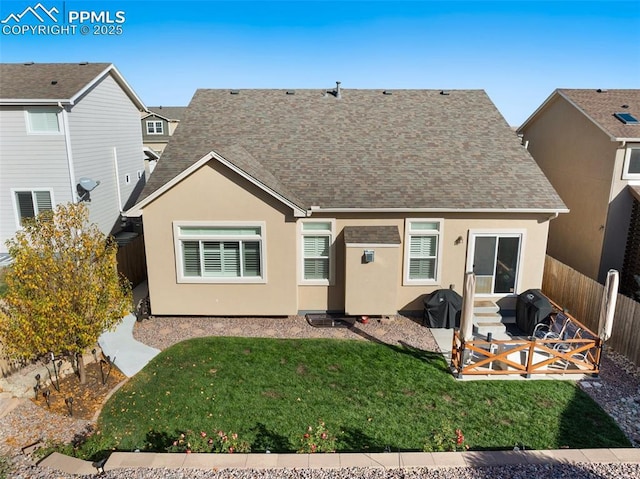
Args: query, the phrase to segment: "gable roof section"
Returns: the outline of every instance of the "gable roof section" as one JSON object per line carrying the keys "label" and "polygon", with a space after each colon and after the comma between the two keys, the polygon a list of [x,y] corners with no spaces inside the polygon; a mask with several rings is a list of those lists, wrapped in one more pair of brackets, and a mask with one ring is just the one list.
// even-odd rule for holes
{"label": "gable roof section", "polygon": [[630,113],[640,120],[640,89],[620,89],[606,90],[584,89],[558,89],[528,118],[518,130],[520,132],[543,110],[546,105],[559,96],[568,102],[589,119],[614,141],[640,141],[640,124],[626,124],[617,119],[613,114],[618,113]]}
{"label": "gable roof section", "polygon": [[74,103],[96,83],[107,75],[111,75],[130,98],[139,110],[146,110],[146,107],[113,64],[105,63],[45,63],[11,64],[0,64],[0,104],[11,105]]}
{"label": "gable roof section", "polygon": [[485,93],[480,90],[453,90],[444,95],[438,90],[396,90],[390,95],[378,90],[342,90],[340,99],[321,90],[296,90],[293,95],[284,90],[241,90],[234,95],[228,90],[197,90],[178,129],[140,196],[141,207],[166,190],[163,186],[177,179],[210,151],[214,151],[292,202],[308,210],[329,209],[455,211],[565,211],[566,207],[534,161]]}
{"label": "gable roof section", "polygon": [[158,107],[147,107],[148,113],[142,119],[149,117],[147,116],[154,115],[160,117],[168,121],[180,121],[187,107],[177,107],[173,106],[167,107],[160,106]]}

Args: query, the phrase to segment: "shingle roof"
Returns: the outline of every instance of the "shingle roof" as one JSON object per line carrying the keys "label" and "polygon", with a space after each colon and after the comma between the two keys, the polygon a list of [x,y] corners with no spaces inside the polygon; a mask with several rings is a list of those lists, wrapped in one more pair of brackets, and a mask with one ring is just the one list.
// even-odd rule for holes
{"label": "shingle roof", "polygon": [[400,235],[397,226],[351,226],[343,228],[344,237],[345,244],[400,244],[401,242]]}
{"label": "shingle roof", "polygon": [[624,112],[630,113],[640,120],[640,89],[619,89],[598,91],[589,89],[559,89],[558,92],[573,102],[605,131],[614,138],[640,139],[640,124],[625,124],[614,117],[614,113]]}
{"label": "shingle roof", "polygon": [[7,64],[5,64],[0,64],[0,100],[17,99],[26,99],[30,100],[43,99],[70,99],[112,64],[106,63],[86,63],[82,64],[60,63]]}
{"label": "shingle roof", "polygon": [[[213,150],[240,168],[245,158],[252,157],[251,175],[270,188],[304,208],[315,206],[327,208],[532,209],[554,210],[565,209],[563,202],[483,90],[453,90],[444,95],[438,90],[396,90],[390,95],[378,90],[343,90],[341,99],[322,90],[298,90],[292,95],[285,90],[240,90],[236,95],[227,90],[197,90],[179,126],[139,199],[146,198]],[[227,150],[231,147],[242,147],[242,156]]]}
{"label": "shingle roof", "polygon": [[158,107],[146,107],[150,112],[155,113],[165,118],[172,120],[181,120],[187,107],[181,106],[160,106]]}

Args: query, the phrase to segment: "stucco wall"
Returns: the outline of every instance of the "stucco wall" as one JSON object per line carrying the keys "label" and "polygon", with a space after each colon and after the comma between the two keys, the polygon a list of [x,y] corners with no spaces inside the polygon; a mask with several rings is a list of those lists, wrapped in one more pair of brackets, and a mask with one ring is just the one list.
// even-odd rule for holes
{"label": "stucco wall", "polygon": [[566,101],[558,97],[548,105],[524,130],[524,140],[529,141],[528,149],[536,161],[570,210],[570,214],[563,214],[550,225],[548,252],[552,256],[592,278],[597,279],[603,247],[616,153],[617,143],[611,141],[607,135]]}
{"label": "stucco wall", "polygon": [[[442,270],[438,284],[422,285],[403,285],[405,223],[406,215],[369,213],[311,216],[335,219],[335,277],[332,286],[299,285],[300,251],[297,222],[290,209],[215,161],[197,171],[144,208],[143,215],[152,312],[158,315],[293,315],[300,311],[324,310],[345,311],[345,303],[352,314],[390,314],[399,310],[422,310],[422,298],[436,289],[453,287],[461,294],[469,249],[470,231],[489,233],[519,232],[523,234],[520,281],[515,292],[541,287],[549,214],[456,214],[438,215],[414,214],[413,218],[442,218]],[[173,225],[175,221],[235,221],[264,222],[266,247],[266,282],[262,284],[195,284],[178,282]],[[376,263],[369,265],[359,264],[363,248],[345,248],[342,229],[346,226],[368,226],[393,225],[397,227],[403,244],[394,248],[376,248]],[[368,275],[363,266],[381,268],[382,278]],[[360,307],[369,297],[377,307],[365,310]],[[390,298],[395,298],[393,306],[389,307]],[[364,284],[363,289],[357,288],[356,284]]]}
{"label": "stucco wall", "polygon": [[[297,313],[296,264],[296,224],[288,215],[287,209],[248,182],[227,170],[216,162],[211,162],[183,181],[145,208],[143,213],[148,273],[148,280],[152,313],[158,315],[288,315]],[[178,283],[177,279],[173,229],[173,221],[252,221],[265,223],[266,261],[264,269],[267,279],[266,284],[200,284]]]}

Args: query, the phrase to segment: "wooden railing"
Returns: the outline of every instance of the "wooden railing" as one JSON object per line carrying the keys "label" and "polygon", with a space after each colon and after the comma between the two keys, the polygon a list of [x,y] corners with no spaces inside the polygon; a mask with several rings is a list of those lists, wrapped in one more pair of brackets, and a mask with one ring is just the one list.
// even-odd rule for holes
{"label": "wooden railing", "polygon": [[[576,334],[571,338],[552,339],[548,338],[526,337],[507,340],[481,340],[463,341],[458,330],[454,330],[451,363],[452,368],[458,377],[466,375],[522,375],[528,377],[534,374],[582,374],[599,375],[602,348],[602,340],[573,317],[567,314]],[[556,311],[562,311],[558,305],[551,302]]]}

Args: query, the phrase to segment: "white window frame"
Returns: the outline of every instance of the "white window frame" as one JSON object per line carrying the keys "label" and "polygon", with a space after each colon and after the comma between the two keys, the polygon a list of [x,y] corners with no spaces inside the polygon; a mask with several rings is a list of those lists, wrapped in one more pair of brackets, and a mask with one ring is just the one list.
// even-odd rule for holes
{"label": "white window frame", "polygon": [[[331,286],[335,284],[335,252],[336,220],[331,218],[320,218],[316,219],[306,219],[298,222],[298,285],[304,285]],[[304,236],[319,236],[324,235],[329,236],[329,279],[305,279],[304,274]],[[305,232],[302,225],[309,223],[330,223],[330,230],[318,230]]]}
{"label": "white window frame", "polygon": [[[26,124],[27,133],[30,135],[61,135],[64,133],[63,128],[63,122],[61,116],[61,112],[60,108],[56,107],[50,107],[41,106],[37,107],[29,107],[24,109],[25,120]],[[55,113],[56,115],[58,125],[58,129],[54,131],[44,131],[34,130],[31,119],[31,113],[42,113],[44,112],[51,113]]]}
{"label": "white window frame", "polygon": [[[209,221],[175,221],[173,224],[174,248],[177,283],[206,283],[229,284],[267,284],[267,261],[266,257],[267,247],[266,223],[263,221],[241,222],[235,221],[217,221],[213,222]],[[184,268],[182,250],[182,240],[200,241],[204,240],[213,241],[242,241],[248,239],[254,241],[258,241],[260,246],[260,268],[261,276],[255,277],[202,277],[184,276]],[[258,237],[236,236],[231,235],[227,236],[214,235],[210,236],[201,235],[195,236],[186,235],[181,233],[182,227],[220,228],[249,227],[256,228],[260,228],[260,234]]]}
{"label": "white window frame", "polygon": [[54,210],[56,205],[53,190],[53,188],[43,187],[41,188],[11,188],[11,195],[14,212],[14,216],[16,224],[16,230],[22,230],[21,218],[17,200],[16,193],[21,192],[31,192],[34,208],[34,212],[36,216],[40,213],[37,209],[37,203],[35,197],[35,192],[48,192],[50,196],[52,208]]}
{"label": "white window frame", "polygon": [[466,271],[473,271],[473,265],[475,253],[475,239],[479,236],[512,237],[520,237],[518,264],[513,293],[474,293],[479,297],[498,297],[513,296],[519,294],[523,277],[524,263],[527,229],[470,229],[468,236],[468,245],[467,252]]}
{"label": "white window frame", "polygon": [[[414,285],[439,285],[441,281],[442,271],[442,257],[444,229],[444,218],[406,218],[405,223],[404,256],[404,262],[403,285],[411,286]],[[434,234],[437,238],[437,242],[435,268],[434,279],[410,279],[410,249],[412,236],[433,236]],[[411,225],[419,222],[439,223],[439,230],[412,230]]]}
{"label": "white window frame", "polygon": [[[163,135],[164,133],[164,126],[162,121],[153,120],[149,120],[147,121],[146,122],[146,131],[147,135]],[[150,131],[150,125],[152,125],[152,130],[154,131]]]}
{"label": "white window frame", "polygon": [[640,173],[629,173],[629,169],[630,165],[632,151],[636,150],[640,150],[640,144],[627,144],[627,149],[626,147],[622,179],[625,180],[640,180]]}

